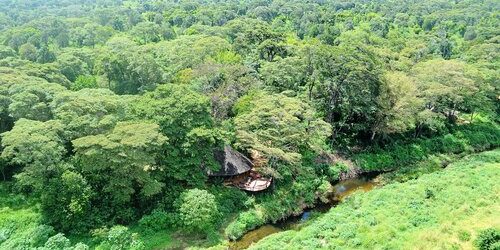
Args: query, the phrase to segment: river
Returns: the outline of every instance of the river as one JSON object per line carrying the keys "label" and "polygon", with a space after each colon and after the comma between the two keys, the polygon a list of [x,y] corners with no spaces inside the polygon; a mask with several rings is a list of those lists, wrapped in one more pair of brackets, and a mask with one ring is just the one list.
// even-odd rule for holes
{"label": "river", "polygon": [[274,224],[268,224],[246,233],[243,237],[236,241],[230,242],[229,249],[232,250],[238,250],[247,249],[252,244],[260,240],[269,235],[288,230],[297,230],[307,223],[310,219],[329,211],[333,207],[340,203],[348,196],[357,191],[362,191],[367,192],[378,186],[377,176],[369,175],[353,179],[342,181],[333,186],[334,192],[330,199],[330,203],[322,203],[310,209],[306,209],[300,216],[293,216]]}

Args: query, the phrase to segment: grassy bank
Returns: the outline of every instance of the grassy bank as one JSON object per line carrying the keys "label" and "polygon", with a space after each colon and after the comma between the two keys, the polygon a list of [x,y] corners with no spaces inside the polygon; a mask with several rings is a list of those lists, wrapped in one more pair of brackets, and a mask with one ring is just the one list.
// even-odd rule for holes
{"label": "grassy bank", "polygon": [[270,236],[253,246],[252,249],[343,249],[347,248],[376,249],[428,249],[437,247],[444,249],[471,249],[479,232],[488,228],[500,228],[499,212],[500,208],[500,185],[497,181],[500,177],[500,151],[499,149],[466,157],[451,165],[445,170],[421,176],[421,178],[403,183],[394,183],[368,193],[356,195],[346,202],[338,206],[309,226],[299,231],[289,231]]}

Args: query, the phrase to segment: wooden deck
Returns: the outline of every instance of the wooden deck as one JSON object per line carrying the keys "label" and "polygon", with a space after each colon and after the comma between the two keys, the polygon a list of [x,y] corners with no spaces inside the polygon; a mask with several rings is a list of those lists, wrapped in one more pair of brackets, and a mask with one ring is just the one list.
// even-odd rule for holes
{"label": "wooden deck", "polygon": [[272,182],[272,178],[263,177],[258,173],[254,171],[250,171],[247,173],[245,173],[231,178],[227,180],[226,179],[225,185],[235,186],[236,187],[240,189],[252,192],[255,192],[262,191],[266,189],[270,186]]}

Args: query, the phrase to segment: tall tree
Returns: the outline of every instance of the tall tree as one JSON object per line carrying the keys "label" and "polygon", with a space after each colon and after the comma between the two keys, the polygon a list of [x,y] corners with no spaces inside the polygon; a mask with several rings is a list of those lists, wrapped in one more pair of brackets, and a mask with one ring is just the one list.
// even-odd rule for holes
{"label": "tall tree", "polygon": [[393,133],[401,133],[409,130],[415,127],[418,113],[424,109],[424,103],[421,97],[418,96],[417,86],[412,78],[401,72],[389,72],[384,75],[379,95],[377,98],[377,103],[379,107],[376,117],[376,121],[373,126],[371,139],[373,139],[377,133],[384,136]]}
{"label": "tall tree", "polygon": [[337,47],[321,46],[314,52],[313,61],[314,69],[313,78],[308,84],[313,84],[312,90],[314,102],[318,104],[319,110],[325,115],[325,120],[333,126],[333,140],[340,135],[355,136],[366,133],[370,130],[370,124],[374,123],[377,112],[379,108],[376,101],[379,94],[381,82],[381,72],[374,55],[370,50],[365,47],[351,47],[341,46]]}
{"label": "tall tree", "polygon": [[[431,60],[419,64],[414,67],[413,72],[417,80],[420,91],[423,93],[427,108],[435,112],[445,114],[450,121],[456,120],[457,111],[466,110],[474,103],[465,101],[477,94],[481,95],[480,91],[480,84],[470,74],[470,70],[469,66],[462,62],[457,60]],[[476,98],[482,98],[479,96]]]}
{"label": "tall tree", "polygon": [[63,134],[63,127],[61,123],[57,121],[51,121],[43,122],[24,119],[19,119],[11,130],[2,134],[2,143],[3,149],[1,157],[12,165],[18,165],[23,167],[22,172],[15,176],[22,185],[32,188],[37,192],[41,191],[51,178],[59,173],[61,164],[64,156],[67,152],[64,146]]}
{"label": "tall tree", "polygon": [[169,138],[169,142],[164,144],[161,162],[166,168],[164,172],[167,178],[173,178],[179,180],[186,181],[191,184],[199,184],[205,180],[206,176],[203,167],[215,167],[215,162],[213,156],[213,149],[218,146],[219,141],[217,132],[213,129],[213,123],[210,113],[210,103],[208,98],[195,92],[185,85],[176,85],[171,84],[159,86],[154,92],[148,92],[131,105],[130,115],[136,119],[142,119],[151,120],[159,124],[161,132]]}
{"label": "tall tree", "polygon": [[164,185],[152,176],[152,172],[163,170],[157,161],[161,147],[168,139],[159,132],[159,126],[151,123],[127,122],[119,122],[111,132],[105,134],[85,136],[72,141],[76,159],[76,166],[96,192],[100,195],[94,199],[94,212],[110,220],[129,221],[133,215],[132,197],[142,197],[147,198],[160,192]]}
{"label": "tall tree", "polygon": [[263,156],[268,163],[268,172],[278,177],[282,175],[290,175],[298,169],[297,167],[290,168],[285,165],[297,166],[301,160],[303,150],[313,150],[319,153],[325,144],[325,140],[331,134],[331,126],[318,117],[313,108],[306,103],[298,99],[278,94],[271,95],[264,93],[255,93],[241,98],[239,102],[235,107],[237,114],[234,120],[236,133],[237,146],[252,151],[252,150]]}

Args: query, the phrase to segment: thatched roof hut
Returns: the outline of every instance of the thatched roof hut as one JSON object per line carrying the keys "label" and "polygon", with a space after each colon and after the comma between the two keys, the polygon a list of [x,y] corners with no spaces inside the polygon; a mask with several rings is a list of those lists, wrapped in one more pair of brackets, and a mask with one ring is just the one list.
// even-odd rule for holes
{"label": "thatched roof hut", "polygon": [[207,171],[209,176],[233,176],[241,174],[251,170],[253,166],[252,162],[246,157],[242,154],[235,150],[229,146],[225,146],[223,151],[221,150],[214,152],[215,159],[222,167],[217,171],[213,171],[209,170]]}

